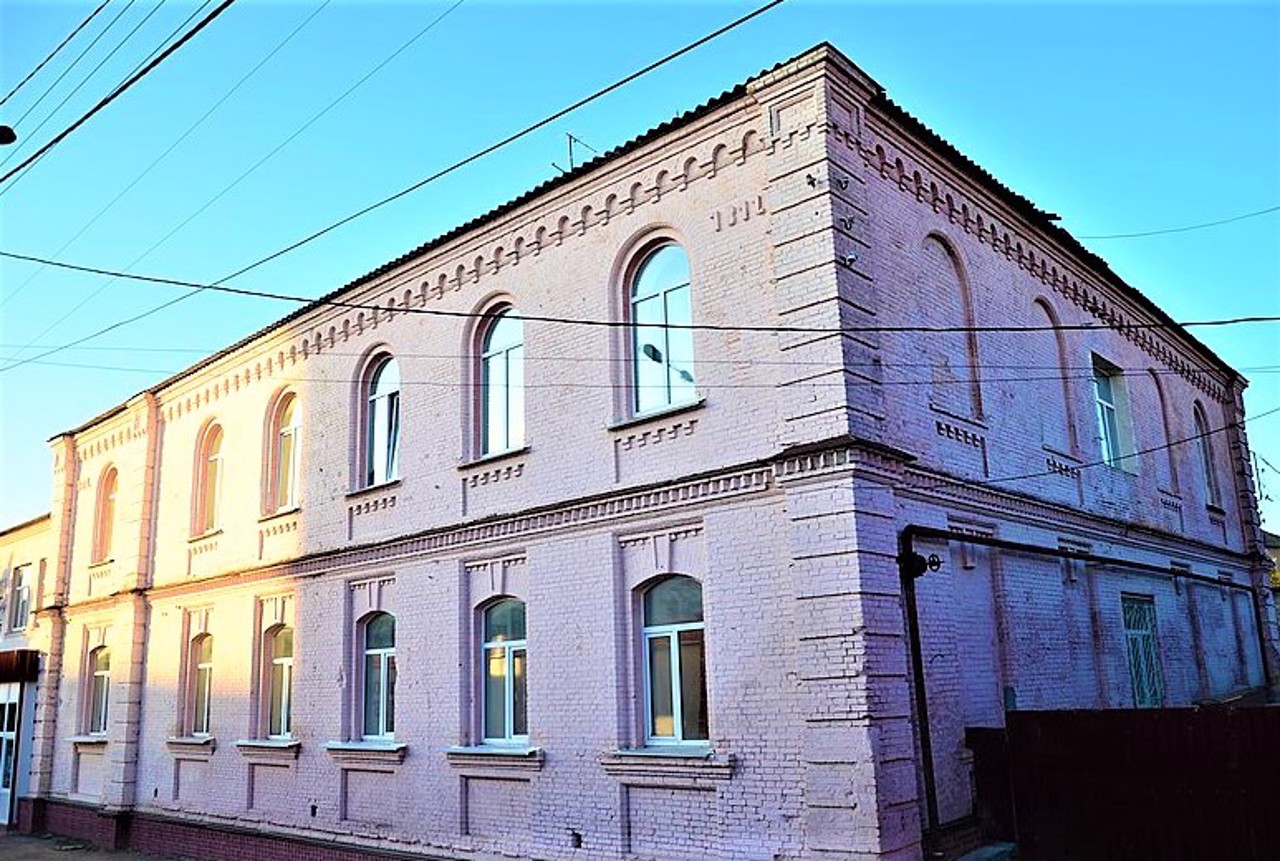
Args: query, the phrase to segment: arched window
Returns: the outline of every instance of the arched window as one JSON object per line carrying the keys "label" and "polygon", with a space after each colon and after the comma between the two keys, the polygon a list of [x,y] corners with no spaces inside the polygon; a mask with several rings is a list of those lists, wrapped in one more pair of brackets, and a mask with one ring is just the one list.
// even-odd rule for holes
{"label": "arched window", "polygon": [[205,634],[193,639],[190,646],[191,686],[190,700],[191,706],[190,733],[194,736],[206,736],[210,734],[213,660],[213,637]]}
{"label": "arched window", "polygon": [[1203,488],[1207,505],[1221,507],[1221,495],[1214,457],[1211,431],[1202,406],[1197,402],[1193,408],[1195,436]]}
{"label": "arched window", "polygon": [[385,355],[372,362],[365,391],[364,464],[364,486],[373,486],[394,480],[398,475],[398,449],[400,414],[399,406],[401,381],[397,361],[393,358]]}
{"label": "arched window", "polygon": [[380,612],[369,616],[364,625],[363,706],[363,736],[367,739],[390,739],[394,734],[396,667],[395,644],[395,621],[392,615]]}
{"label": "arched window", "polygon": [[269,465],[268,470],[269,489],[267,513],[287,511],[297,507],[299,456],[300,414],[296,394],[287,391],[278,400],[274,408],[271,420]]}
{"label": "arched window", "polygon": [[291,738],[292,714],[293,661],[293,629],[286,626],[274,628],[267,636],[268,674],[268,710],[267,733],[269,738]]}
{"label": "arched window", "polygon": [[629,301],[633,398],[632,409],[638,415],[694,402],[697,398],[694,373],[693,332],[688,327],[692,322],[690,271],[687,255],[679,245],[668,243],[660,246],[645,257],[636,270],[629,284]]}
{"label": "arched window", "polygon": [[196,500],[196,512],[194,534],[201,535],[215,531],[220,525],[220,505],[223,465],[222,447],[223,443],[223,431],[218,424],[210,424],[203,434],[198,451],[197,468],[197,479],[195,484]]}
{"label": "arched window", "polygon": [[89,688],[88,733],[96,735],[106,734],[107,730],[110,688],[110,655],[108,647],[102,646],[90,651],[88,664],[89,672]]}
{"label": "arched window", "polygon": [[917,280],[907,299],[909,322],[938,327],[941,331],[909,335],[907,352],[928,367],[930,403],[933,408],[961,417],[982,420],[983,411],[979,373],[980,362],[972,292],[960,255],[953,244],[938,234],[929,234],[922,243],[917,259]]}
{"label": "arched window", "polygon": [[525,420],[524,415],[523,325],[519,312],[507,307],[488,321],[481,344],[479,379],[481,390],[480,454],[486,455],[519,449],[524,443]]}
{"label": "arched window", "polygon": [[645,591],[643,598],[643,616],[644,672],[646,703],[645,733],[647,744],[662,744],[703,741],[709,739],[702,590],[697,581],[685,576],[673,576],[662,580]]}
{"label": "arched window", "polygon": [[95,514],[92,561],[96,563],[106,561],[111,558],[118,477],[115,467],[108,467],[104,472],[99,484]]}
{"label": "arched window", "polygon": [[484,641],[481,655],[484,669],[483,704],[485,742],[500,743],[527,740],[527,655],[525,603],[515,599],[503,599],[491,605],[484,611]]}

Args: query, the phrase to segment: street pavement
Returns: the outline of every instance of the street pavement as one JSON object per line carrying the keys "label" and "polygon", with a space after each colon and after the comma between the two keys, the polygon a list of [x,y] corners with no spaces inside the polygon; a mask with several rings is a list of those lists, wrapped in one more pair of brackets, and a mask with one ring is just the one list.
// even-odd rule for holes
{"label": "street pavement", "polygon": [[0,861],[98,861],[163,861],[162,857],[127,851],[110,851],[97,849],[81,841],[62,837],[20,835],[15,832],[7,832],[0,828]]}

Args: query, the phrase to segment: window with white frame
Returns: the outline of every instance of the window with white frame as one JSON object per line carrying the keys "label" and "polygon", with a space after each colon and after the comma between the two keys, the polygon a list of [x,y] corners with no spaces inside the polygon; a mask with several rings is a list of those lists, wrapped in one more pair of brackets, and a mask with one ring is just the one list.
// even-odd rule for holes
{"label": "window with white frame", "polygon": [[1125,434],[1128,424],[1127,406],[1124,400],[1124,388],[1121,370],[1094,355],[1093,362],[1093,384],[1099,432],[1100,453],[1102,461],[1109,465],[1131,470],[1136,464],[1129,457],[1131,447],[1127,444]]}
{"label": "window with white frame", "polygon": [[483,735],[486,743],[514,743],[527,741],[527,652],[525,603],[515,599],[503,599],[489,606],[484,612],[482,658],[484,669],[483,700]]}
{"label": "window with white frame", "polygon": [[287,391],[279,399],[273,412],[271,426],[271,445],[269,470],[270,494],[268,509],[269,513],[288,511],[298,506],[298,495],[300,417],[296,394]]}
{"label": "window with white frame", "polygon": [[209,736],[211,731],[211,716],[213,661],[213,638],[206,633],[193,639],[190,648],[190,656],[191,690],[189,700],[191,707],[191,717],[189,723],[190,735],[195,736]]}
{"label": "window with white frame", "polygon": [[1197,402],[1193,408],[1195,440],[1204,495],[1207,505],[1221,507],[1221,493],[1217,473],[1214,467],[1214,457],[1211,431],[1201,405]]}
{"label": "window with white frame", "polygon": [[292,702],[294,646],[293,628],[285,626],[279,626],[269,631],[266,637],[268,666],[267,671],[267,697],[268,701],[267,736],[274,739],[286,739],[292,736]]}
{"label": "window with white frame", "polygon": [[392,739],[394,734],[396,670],[395,639],[395,619],[390,613],[377,612],[366,618],[363,627],[363,738],[368,739]]}
{"label": "window with white frame", "polygon": [[1165,703],[1158,641],[1155,603],[1153,596],[1133,595],[1122,595],[1121,599],[1129,667],[1135,707],[1160,707]]}
{"label": "window with white frame", "polygon": [[707,741],[709,737],[705,659],[705,627],[703,618],[702,589],[698,581],[686,576],[672,576],[659,581],[643,593],[643,663],[645,698],[645,743],[656,745]]}
{"label": "window with white frame", "polygon": [[102,474],[99,484],[96,504],[91,561],[95,563],[107,561],[111,558],[118,480],[118,473],[114,467],[108,467]]}
{"label": "window with white frame", "polygon": [[223,431],[217,423],[208,425],[201,437],[197,459],[195,522],[194,535],[203,535],[216,531],[220,525],[220,505],[223,475]]}
{"label": "window with white frame", "polygon": [[384,354],[371,363],[365,392],[364,439],[364,485],[370,487],[391,481],[398,477],[398,448],[400,425],[400,374],[396,360]]}
{"label": "window with white frame", "polygon": [[15,567],[12,572],[12,592],[10,626],[11,630],[21,630],[26,628],[30,611],[31,589],[31,565],[27,564]]}
{"label": "window with white frame", "polygon": [[89,696],[87,715],[87,724],[88,734],[101,735],[107,733],[110,689],[110,651],[105,645],[92,650],[89,654],[88,666],[89,684],[88,690]]}
{"label": "window with white frame", "polygon": [[488,320],[481,343],[479,378],[481,391],[480,450],[482,456],[516,450],[524,445],[525,426],[524,405],[523,324],[518,312],[511,308],[505,308]]}
{"label": "window with white frame", "polygon": [[691,280],[688,256],[678,244],[668,242],[650,252],[638,266],[628,286],[633,397],[631,407],[634,414],[641,415],[696,401],[692,323]]}

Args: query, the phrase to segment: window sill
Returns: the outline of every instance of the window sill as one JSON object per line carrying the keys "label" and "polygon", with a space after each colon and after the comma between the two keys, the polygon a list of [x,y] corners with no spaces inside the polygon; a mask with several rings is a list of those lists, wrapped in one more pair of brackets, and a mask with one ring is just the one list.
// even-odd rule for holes
{"label": "window sill", "polygon": [[602,757],[601,763],[607,775],[631,779],[664,778],[682,780],[727,780],[733,775],[734,757],[730,754],[718,754],[708,746],[688,746],[672,745],[635,749],[618,750]]}
{"label": "window sill", "polygon": [[401,479],[397,478],[392,480],[351,490],[345,495],[347,499],[353,499],[361,497],[365,495],[371,495],[398,487],[401,483]]}
{"label": "window sill", "polygon": [[108,737],[104,734],[93,734],[89,735],[79,735],[70,737],[68,740],[79,753],[83,749],[105,748],[108,743]]}
{"label": "window sill", "polygon": [[289,508],[276,511],[272,513],[262,515],[258,520],[259,524],[267,523],[274,520],[283,518],[298,514],[301,510],[301,506],[294,506]]}
{"label": "window sill", "polygon": [[208,736],[186,736],[182,737],[170,737],[166,739],[165,743],[170,753],[176,754],[193,755],[208,758],[215,752],[217,745],[216,737]]}
{"label": "window sill", "polygon": [[115,562],[114,558],[108,558],[92,561],[87,568],[92,571],[110,566]]}
{"label": "window sill", "polygon": [[188,544],[193,544],[213,538],[221,534],[223,530],[220,527],[197,535],[193,535],[188,538]]}
{"label": "window sill", "polygon": [[984,419],[963,415],[934,402],[930,401],[928,405],[931,411],[955,421],[960,422],[985,431],[990,430]]}
{"label": "window sill", "polygon": [[482,746],[460,746],[447,749],[446,756],[450,764],[456,767],[484,767],[505,770],[541,771],[545,758],[542,748],[519,746],[480,745]]}
{"label": "window sill", "polygon": [[688,403],[672,406],[651,412],[629,416],[608,425],[606,429],[610,431],[622,431],[652,421],[663,420],[678,415],[699,410],[706,406],[706,397],[701,397]]}
{"label": "window sill", "polygon": [[336,762],[349,765],[368,764],[401,764],[407,753],[407,744],[390,741],[333,741],[325,744],[325,749]]}
{"label": "window sill", "polygon": [[298,759],[302,742],[296,739],[248,739],[239,740],[234,743],[239,753],[246,758],[252,760],[281,761],[292,761]]}
{"label": "window sill", "polygon": [[1206,503],[1205,508],[1208,513],[1222,517],[1225,517],[1226,512],[1224,508],[1219,505],[1212,503]]}
{"label": "window sill", "polygon": [[457,469],[461,471],[488,466],[494,463],[528,454],[531,450],[529,444],[517,448],[505,451],[487,454],[480,457],[462,462],[457,465]]}

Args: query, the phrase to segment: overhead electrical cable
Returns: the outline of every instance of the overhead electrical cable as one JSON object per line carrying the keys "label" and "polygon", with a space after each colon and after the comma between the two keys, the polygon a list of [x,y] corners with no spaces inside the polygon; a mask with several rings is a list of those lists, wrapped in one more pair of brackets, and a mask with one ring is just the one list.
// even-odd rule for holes
{"label": "overhead electrical cable", "polygon": [[[184,228],[299,136],[404,51],[433,29],[467,0],[458,0],[435,17],[349,87],[303,124],[193,212],[177,224],[134,259],[130,265],[136,265]],[[33,337],[33,341],[43,337],[111,285],[110,278]]]}
{"label": "overhead electrical cable", "polygon": [[[198,119],[193,123],[142,171],[55,251],[53,257],[59,255],[69,247],[191,135],[295,37],[305,27],[322,11],[329,6],[332,0],[322,0],[317,7],[297,25],[246,73]],[[0,297],[0,309],[21,292],[47,268],[42,266],[25,279],[6,295]],[[73,313],[101,291],[97,290],[73,307],[69,313]],[[35,336],[33,340],[41,337],[65,318],[65,315]],[[188,21],[197,13],[193,12]]]}
{"label": "overhead electrical cable", "polygon": [[[732,21],[709,34],[588,96],[536,123],[406,188],[290,245],[252,263],[214,282],[220,284],[292,251],[361,216],[427,185],[456,170],[517,140],[581,107],[658,68],[749,21],[784,2],[784,0],[773,0],[765,5]],[[202,292],[206,287],[202,284],[187,293],[147,310],[112,323],[61,346],[47,350],[30,358],[39,359],[86,342],[155,314]],[[0,372],[25,364],[27,359],[0,368]],[[458,0],[444,15],[461,4]]]}
{"label": "overhead electrical cable", "polygon": [[104,0],[83,20],[38,64],[16,85],[0,100],[0,105],[4,104],[24,86],[68,44],[85,27],[106,7],[111,0]]}
{"label": "overhead electrical cable", "polygon": [[[709,323],[669,323],[664,327],[675,330],[746,332],[776,334],[942,333],[1024,333],[1028,332],[1173,330],[1192,327],[1215,327],[1244,324],[1280,322],[1280,315],[1253,315],[1239,317],[1182,321],[1155,321],[1117,324],[1091,323],[968,325],[911,325],[887,324],[844,326],[753,325]],[[359,302],[330,298],[315,298],[227,285],[220,282],[201,282],[80,265],[41,257],[0,250],[0,257],[52,266],[63,269],[170,286],[193,288],[193,293],[182,294],[178,299],[193,295],[195,291],[206,291],[299,304],[372,311],[393,315],[408,314],[447,318],[482,319],[489,315],[481,312],[398,306],[390,308],[372,301]],[[626,328],[632,325],[628,320],[583,318],[521,313],[521,319],[527,322],[551,323],[602,328]]]}
{"label": "overhead electrical cable", "polygon": [[[62,99],[34,128],[24,134],[24,139],[33,139],[82,88],[92,80],[102,68],[163,6],[163,0],[152,7],[116,44]],[[0,162],[0,167],[16,156],[16,152]],[[17,179],[4,189],[4,192],[16,185]]]}
{"label": "overhead electrical cable", "polygon": [[1083,240],[1101,240],[1137,238],[1186,232],[1228,224],[1280,211],[1280,204],[1270,207],[1222,219],[1206,222],[1183,226],[1138,232],[1092,235],[1078,236]]}
{"label": "overhead electrical cable", "polygon": [[182,36],[106,97],[17,166],[0,176],[0,183],[4,183],[28,165],[59,144],[91,118],[111,103],[171,56],[231,6],[237,0],[224,0],[219,5]]}

